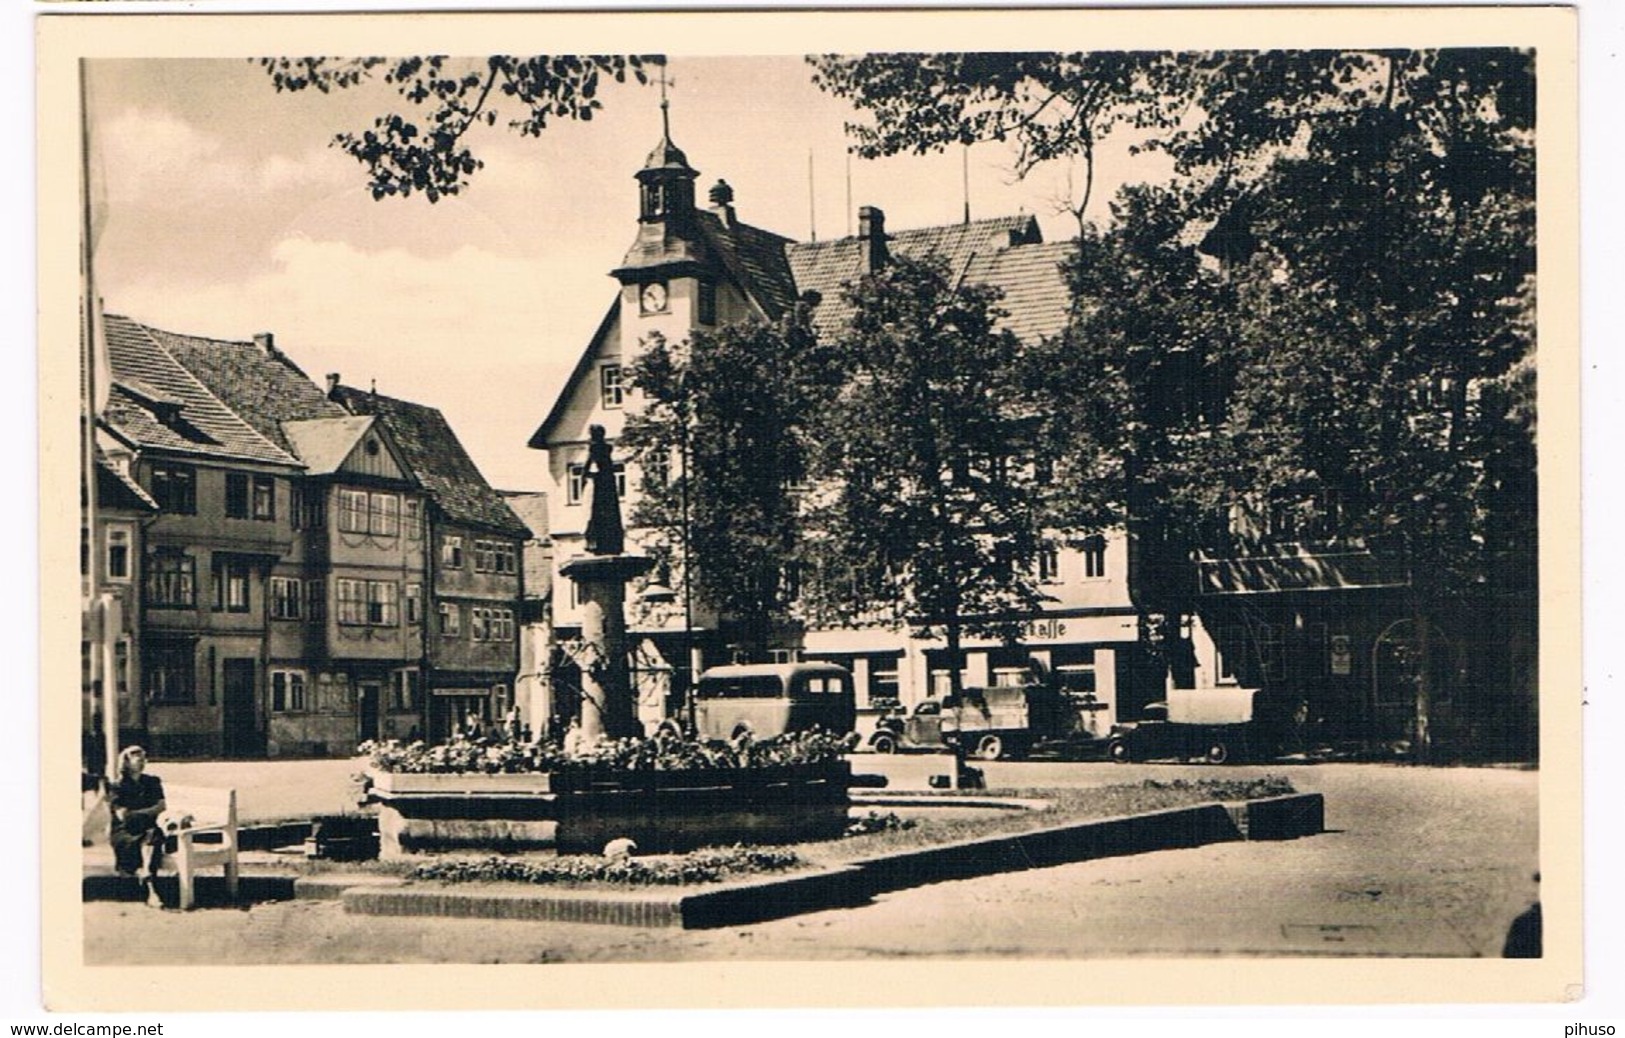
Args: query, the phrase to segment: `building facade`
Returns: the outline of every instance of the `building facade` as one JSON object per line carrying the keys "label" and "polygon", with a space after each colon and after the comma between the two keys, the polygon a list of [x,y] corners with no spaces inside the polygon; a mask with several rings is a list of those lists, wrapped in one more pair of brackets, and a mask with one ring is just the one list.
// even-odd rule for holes
{"label": "building facade", "polygon": [[[109,314],[105,321],[113,388],[98,433],[106,470],[97,510],[104,592],[124,600],[117,620],[127,630],[115,666],[123,741],[142,741],[158,756],[350,755],[361,740],[423,736],[447,712],[430,709],[436,688],[471,689],[457,716],[478,708],[486,718],[505,710],[517,665],[517,640],[509,633],[519,604],[518,545],[527,531],[486,484],[437,410],[399,401],[364,404],[335,384],[324,392],[264,335],[242,342],[179,335]],[[447,535],[469,539],[467,573],[437,564]],[[86,668],[86,724],[92,725],[101,670],[94,662]],[[457,634],[447,635],[431,621],[437,606],[453,602],[458,612]]]}
{"label": "building facade", "polygon": [[[552,625],[559,704],[567,704],[570,675],[567,646],[580,634],[580,618],[557,568],[581,551],[586,515],[581,481],[590,425],[602,425],[613,442],[639,401],[622,374],[652,334],[680,342],[694,330],[747,320],[776,321],[798,306],[810,306],[812,322],[823,335],[835,334],[849,318],[840,287],[895,255],[938,256],[967,281],[990,284],[1004,291],[1005,326],[1027,340],[1059,332],[1066,324],[1070,299],[1061,269],[1070,245],[1045,243],[1033,217],[1008,217],[889,233],[879,208],[861,209],[857,236],[803,244],[741,221],[730,186],[718,180],[702,209],[695,201],[696,172],[666,134],[636,174],[640,216],[626,258],[610,274],[617,284],[610,306],[568,381],[529,445],[547,453],[548,528],[553,547],[554,603]],[[967,640],[963,665],[966,683],[988,685],[1024,681],[1037,667],[1075,695],[1083,725],[1103,734],[1118,717],[1133,717],[1164,693],[1163,670],[1148,653],[1129,591],[1128,543],[1121,534],[1073,538],[1057,534],[1036,564],[1048,603],[1024,621],[1024,635],[1016,645]],[[863,725],[884,711],[944,692],[948,673],[943,645],[887,625],[796,631],[769,652],[774,658],[831,660],[854,672]],[[635,595],[628,607],[641,718],[648,727],[675,711],[691,670],[733,659],[718,616],[701,601],[685,612],[681,601],[647,602]],[[639,482],[634,471],[619,481],[626,512],[635,506]]]}

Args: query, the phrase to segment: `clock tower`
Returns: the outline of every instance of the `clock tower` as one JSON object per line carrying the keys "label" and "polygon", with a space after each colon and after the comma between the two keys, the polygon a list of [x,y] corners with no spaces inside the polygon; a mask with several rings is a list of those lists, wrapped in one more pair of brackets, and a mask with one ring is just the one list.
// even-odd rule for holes
{"label": "clock tower", "polygon": [[673,342],[684,338],[697,322],[702,285],[708,282],[708,267],[695,204],[695,181],[699,174],[670,138],[669,101],[661,97],[662,136],[638,172],[639,210],[637,235],[620,266],[611,273],[622,284],[620,312],[624,356],[651,332],[659,332]]}

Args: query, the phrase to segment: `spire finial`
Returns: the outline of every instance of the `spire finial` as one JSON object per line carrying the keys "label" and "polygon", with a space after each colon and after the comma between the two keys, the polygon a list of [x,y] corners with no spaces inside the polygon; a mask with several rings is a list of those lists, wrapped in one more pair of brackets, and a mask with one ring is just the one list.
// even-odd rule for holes
{"label": "spire finial", "polygon": [[668,87],[675,86],[675,80],[667,76],[666,64],[662,63],[657,81],[660,85],[661,95],[660,105],[662,114],[663,134],[669,141],[670,138]]}

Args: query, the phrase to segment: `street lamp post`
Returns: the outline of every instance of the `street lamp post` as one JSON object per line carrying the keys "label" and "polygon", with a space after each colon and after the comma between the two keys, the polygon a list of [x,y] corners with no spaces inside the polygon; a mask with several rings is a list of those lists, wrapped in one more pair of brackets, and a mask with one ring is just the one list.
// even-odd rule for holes
{"label": "street lamp post", "polygon": [[691,551],[690,481],[691,477],[690,414],[690,400],[688,392],[688,372],[684,369],[678,381],[679,401],[679,442],[681,473],[681,559],[684,619],[684,649],[689,661],[684,692],[684,725],[686,733],[692,738],[696,733],[695,688],[699,672],[699,650],[694,641]]}

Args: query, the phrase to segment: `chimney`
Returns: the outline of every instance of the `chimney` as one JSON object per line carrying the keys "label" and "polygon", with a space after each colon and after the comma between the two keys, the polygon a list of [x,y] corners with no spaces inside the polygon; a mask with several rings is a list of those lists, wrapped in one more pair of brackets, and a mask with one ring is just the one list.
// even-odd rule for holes
{"label": "chimney", "polygon": [[261,332],[254,335],[253,340],[256,347],[267,356],[274,358],[281,356],[275,345],[273,332]]}
{"label": "chimney", "polygon": [[863,206],[858,211],[858,237],[862,245],[861,257],[862,261],[861,270],[866,274],[875,272],[885,266],[889,258],[889,253],[886,243],[888,239],[884,227],[884,212],[877,207]]}
{"label": "chimney", "polygon": [[328,397],[332,397],[336,392],[340,384],[340,374],[335,372],[326,375]]}
{"label": "chimney", "polygon": [[718,214],[725,226],[732,227],[736,226],[736,214],[733,206],[734,194],[733,188],[720,178],[709,190],[708,197],[712,211]]}

